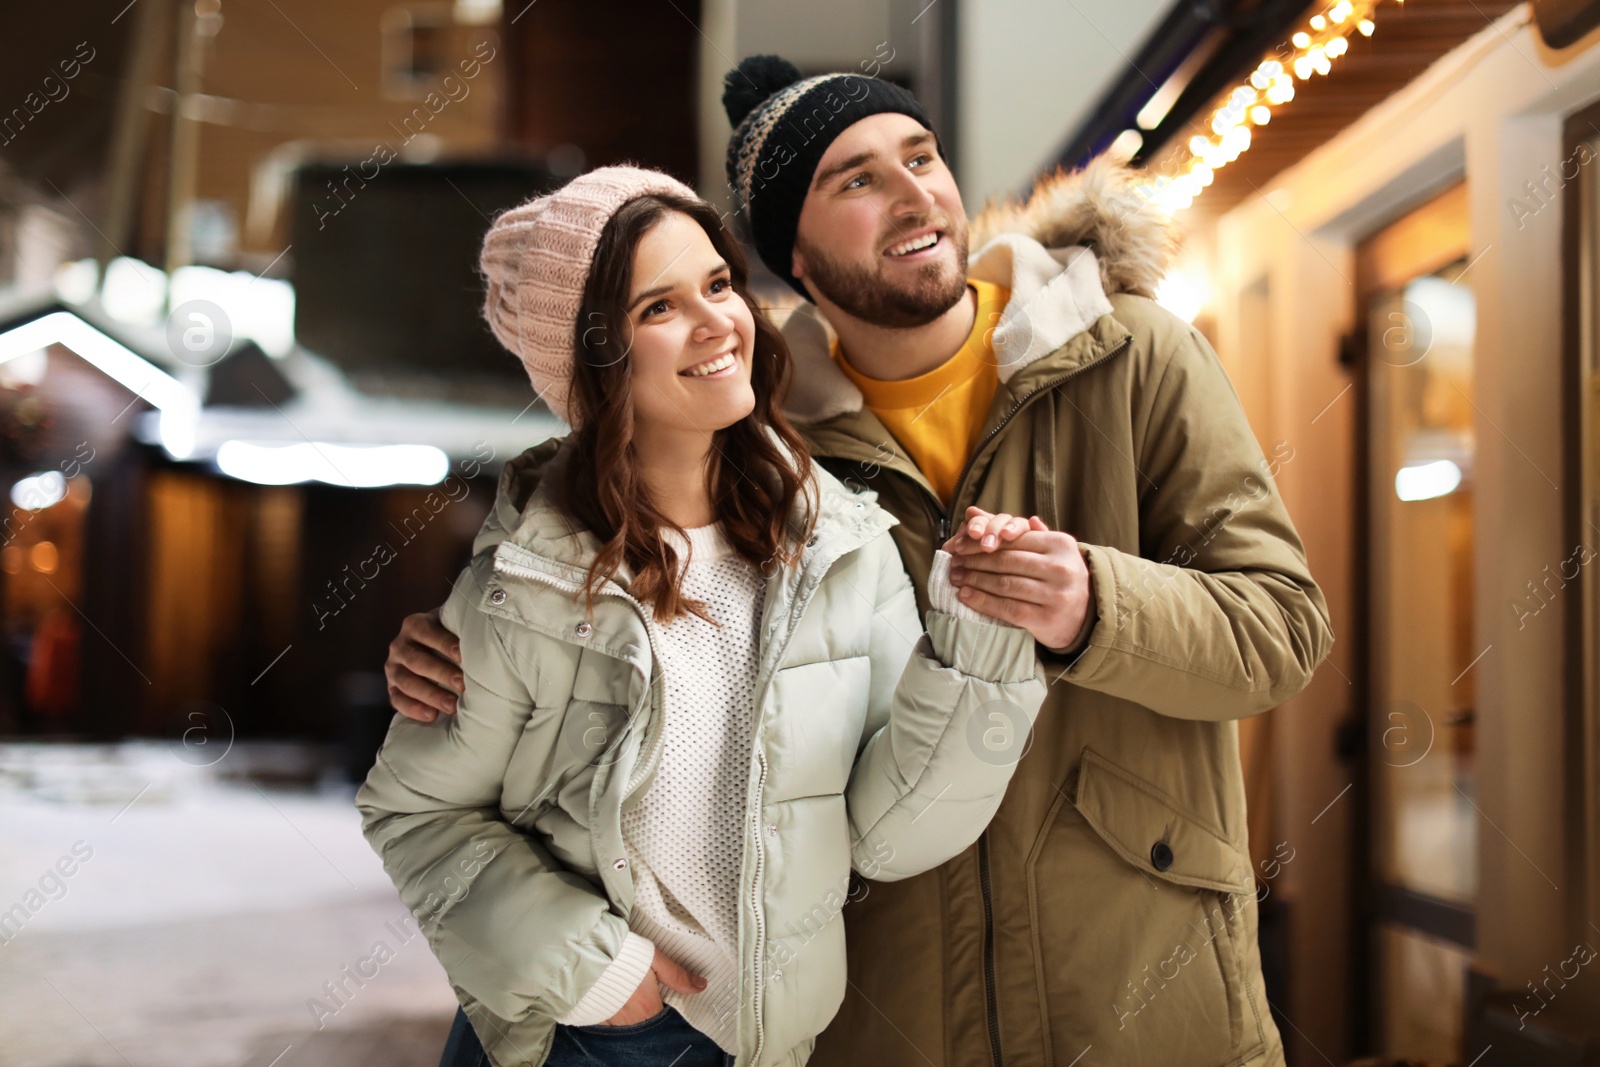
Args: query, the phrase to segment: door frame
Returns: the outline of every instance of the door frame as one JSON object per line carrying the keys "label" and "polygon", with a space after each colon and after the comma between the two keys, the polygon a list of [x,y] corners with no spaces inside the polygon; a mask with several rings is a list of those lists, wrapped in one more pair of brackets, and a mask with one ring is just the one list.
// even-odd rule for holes
{"label": "door frame", "polygon": [[[1564,876],[1574,891],[1566,894],[1565,920],[1570,936],[1581,938],[1591,923],[1600,924],[1600,815],[1594,814],[1600,801],[1600,715],[1590,711],[1590,690],[1600,663],[1591,663],[1586,640],[1585,608],[1591,603],[1586,583],[1584,596],[1566,597],[1562,618],[1564,801],[1564,836],[1568,861]],[[1567,182],[1561,191],[1561,377],[1561,440],[1563,485],[1579,488],[1562,494],[1562,521],[1568,544],[1588,543],[1590,533],[1584,515],[1590,489],[1584,482],[1584,407],[1588,403],[1592,421],[1600,428],[1600,395],[1590,396],[1581,388],[1585,372],[1585,346],[1594,341],[1584,336],[1583,309],[1585,275],[1600,271],[1600,262],[1585,264],[1585,242],[1579,224],[1584,215],[1584,197],[1588,174]],[[1568,114],[1562,124],[1562,160],[1572,159],[1581,142],[1600,143],[1600,101]],[[1600,220],[1600,198],[1589,205],[1593,217]]]}

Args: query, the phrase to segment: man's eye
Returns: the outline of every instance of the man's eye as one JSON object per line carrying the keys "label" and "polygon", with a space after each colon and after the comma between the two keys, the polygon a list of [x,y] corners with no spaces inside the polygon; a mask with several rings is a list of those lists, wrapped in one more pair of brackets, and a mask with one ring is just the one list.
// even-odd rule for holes
{"label": "man's eye", "polygon": [[910,161],[913,165],[919,161],[926,163],[931,162],[931,158],[928,154],[924,153],[912,158],[914,159]]}
{"label": "man's eye", "polygon": [[856,183],[867,180],[869,176],[862,174],[856,176],[844,184],[843,189],[849,189],[857,187]]}

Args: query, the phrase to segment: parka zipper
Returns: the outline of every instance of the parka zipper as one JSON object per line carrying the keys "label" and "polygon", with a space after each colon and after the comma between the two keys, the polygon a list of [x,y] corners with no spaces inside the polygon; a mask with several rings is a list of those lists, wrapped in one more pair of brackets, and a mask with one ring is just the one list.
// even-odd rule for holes
{"label": "parka zipper", "polygon": [[[993,905],[986,827],[979,835],[977,853],[983,922],[983,963],[987,1021],[994,1067],[1003,1067],[998,1014],[994,948]],[[1001,431],[1034,397],[1048,390],[1053,390],[1069,379],[1090,368],[1102,364],[1131,344],[1131,335],[1099,358],[1047,381],[1018,398],[1006,415],[987,433],[972,452],[957,481],[950,512],[942,525],[945,539],[956,520],[955,509],[978,458]]]}
{"label": "parka zipper", "polygon": [[948,538],[956,519],[954,505],[961,499],[966,480],[971,473],[979,457],[994,439],[1033,398],[1043,392],[1054,389],[1066,381],[1087,370],[1102,364],[1130,345],[1132,339],[1130,335],[1100,357],[1044,382],[1017,398],[1012,407],[984,436],[970,454],[966,464],[957,479],[955,491],[952,496],[952,506],[944,527],[944,538]]}
{"label": "parka zipper", "polygon": [[993,911],[988,852],[987,835],[986,830],[980,834],[977,842],[981,899],[983,918],[983,934],[982,947],[984,970],[984,989],[988,1032],[991,1044],[991,1051],[995,1067],[1001,1067],[1002,1062],[993,943]]}
{"label": "parka zipper", "polygon": [[[1131,334],[1098,358],[1048,380],[1019,397],[1005,414],[982,438],[970,454],[958,478],[949,511],[945,512],[943,503],[929,490],[914,480],[932,506],[930,510],[939,517],[939,545],[949,538],[956,521],[956,503],[962,499],[965,484],[979,458],[991,443],[1018,414],[1039,394],[1054,389],[1082,372],[1102,364],[1131,345]],[[1002,1067],[994,956],[993,905],[986,828],[977,839],[980,894],[983,919],[982,952],[987,1024],[994,1067]]]}

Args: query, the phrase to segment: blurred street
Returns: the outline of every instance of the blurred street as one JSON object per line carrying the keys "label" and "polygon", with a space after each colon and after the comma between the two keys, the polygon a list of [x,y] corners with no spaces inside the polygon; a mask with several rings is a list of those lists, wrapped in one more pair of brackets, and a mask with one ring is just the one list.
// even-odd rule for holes
{"label": "blurred street", "polygon": [[[844,912],[852,978],[808,1067],[1546,1067],[1600,1067],[1600,825],[1600,319],[1600,0],[606,0],[95,0],[6,6],[0,44],[0,497],[0,1067],[436,1067],[457,1006],[452,986],[367,840],[353,802],[399,709],[419,710],[432,613],[509,530],[532,553],[547,529],[518,494],[546,446],[616,445],[620,463],[676,472],[632,391],[602,394],[603,434],[574,433],[564,375],[586,364],[629,376],[672,286],[659,283],[603,361],[612,297],[653,266],[641,243],[684,205],[585,237],[587,252],[485,239],[545,218],[535,204],[596,169],[629,163],[683,183],[705,202],[704,235],[751,266],[738,294],[788,383],[760,385],[824,467],[894,512],[909,574],[923,534],[995,501],[1072,536],[1070,626],[1087,643],[1068,666],[1036,627],[1050,684],[1119,703],[1042,722],[985,838],[937,872]],[[541,881],[510,878],[479,896],[488,936],[461,911],[446,922],[510,953],[476,991],[527,965],[529,943],[570,945],[560,907],[514,903]],[[556,693],[542,652],[516,664],[535,709],[587,746],[615,692]],[[580,508],[569,485],[559,570],[653,509],[613,503],[607,463],[586,467],[608,504]],[[563,848],[550,853],[628,918],[620,873]],[[607,657],[651,643],[588,644],[570,673],[588,685]],[[566,631],[511,600],[494,633]],[[558,766],[537,740],[504,763],[504,780]],[[801,1005],[808,972],[795,967],[757,1006]],[[868,120],[925,129],[867,151]],[[539,1029],[554,1000],[533,991],[517,1024]],[[527,816],[574,779],[531,785]],[[787,846],[785,817],[746,812]],[[1128,404],[1071,399],[1114,384]],[[694,424],[717,406],[674,404]]]}
{"label": "blurred street", "polygon": [[[0,936],[0,1063],[8,1067],[232,1067],[435,1064],[456,1005],[442,971],[408,919],[376,857],[361,836],[350,787],[274,784],[315,767],[315,752],[290,746],[238,745],[214,766],[195,765],[182,745],[133,743],[103,746],[0,745],[0,815],[8,846],[0,854],[0,908],[9,909]],[[49,877],[64,856],[73,875]]]}

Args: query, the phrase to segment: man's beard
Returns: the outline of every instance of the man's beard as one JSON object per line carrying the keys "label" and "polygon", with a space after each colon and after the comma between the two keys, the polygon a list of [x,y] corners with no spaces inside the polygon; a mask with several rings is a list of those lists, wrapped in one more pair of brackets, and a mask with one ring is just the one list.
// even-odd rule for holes
{"label": "man's beard", "polygon": [[956,270],[947,274],[942,261],[930,263],[917,270],[909,286],[895,286],[870,269],[832,258],[796,239],[806,263],[806,273],[820,294],[852,317],[878,327],[896,329],[920,327],[934,321],[962,298],[966,293],[967,234],[964,225],[959,232],[946,228],[942,240],[953,242],[956,254]]}

